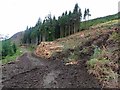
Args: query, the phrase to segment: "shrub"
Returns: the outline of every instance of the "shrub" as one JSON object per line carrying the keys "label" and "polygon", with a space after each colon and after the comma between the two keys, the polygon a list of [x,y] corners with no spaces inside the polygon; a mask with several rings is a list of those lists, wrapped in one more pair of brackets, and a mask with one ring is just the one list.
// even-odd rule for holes
{"label": "shrub", "polygon": [[2,58],[6,57],[8,55],[13,56],[11,55],[15,54],[17,49],[15,44],[11,43],[11,41],[9,40],[5,40],[3,41],[2,42]]}

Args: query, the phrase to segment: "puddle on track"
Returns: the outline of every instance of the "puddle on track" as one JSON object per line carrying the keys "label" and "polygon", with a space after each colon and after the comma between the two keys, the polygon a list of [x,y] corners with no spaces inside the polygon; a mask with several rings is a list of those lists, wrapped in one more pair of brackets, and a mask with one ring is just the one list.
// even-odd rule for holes
{"label": "puddle on track", "polygon": [[57,88],[57,81],[54,79],[57,78],[57,77],[60,73],[60,71],[51,71],[51,72],[47,74],[44,78],[43,83],[44,88],[51,88],[51,86],[52,88],[51,83],[55,83],[56,85],[55,84],[54,88]]}

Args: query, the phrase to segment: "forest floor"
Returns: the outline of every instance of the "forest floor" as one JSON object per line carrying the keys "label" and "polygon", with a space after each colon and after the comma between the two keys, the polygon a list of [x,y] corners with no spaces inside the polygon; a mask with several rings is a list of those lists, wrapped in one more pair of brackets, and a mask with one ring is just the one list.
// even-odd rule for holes
{"label": "forest floor", "polygon": [[[93,57],[95,47],[93,46],[97,46],[103,49],[103,47],[107,48],[107,50],[112,50],[109,58],[113,60],[114,60],[115,63],[118,59],[120,55],[116,56],[118,54],[119,54],[118,42],[117,42],[113,40],[114,36],[113,32],[116,32],[115,28],[109,29],[101,28],[103,29],[95,29],[82,31],[73,35],[69,36],[65,38],[59,39],[52,42],[55,42],[64,45],[64,51],[63,51],[52,56],[51,58],[47,59],[40,58],[34,55],[35,54],[29,51],[25,50],[24,51],[25,53],[21,56],[14,62],[11,62],[2,66],[2,82],[4,86],[4,88],[102,88],[103,86],[103,82],[100,82],[95,76],[95,74],[90,74],[88,71],[87,60],[88,62],[91,58],[92,55]],[[69,62],[74,62],[73,61],[78,62],[72,64]],[[117,53],[116,51],[117,49]]]}

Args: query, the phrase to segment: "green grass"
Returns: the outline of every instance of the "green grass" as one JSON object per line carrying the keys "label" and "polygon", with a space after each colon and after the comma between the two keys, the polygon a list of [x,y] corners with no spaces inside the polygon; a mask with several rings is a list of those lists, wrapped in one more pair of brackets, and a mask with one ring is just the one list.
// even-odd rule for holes
{"label": "green grass", "polygon": [[77,61],[78,57],[79,56],[74,53],[71,53],[68,58],[70,62],[71,61]]}
{"label": "green grass", "polygon": [[[99,24],[108,22],[113,21],[111,20],[118,20],[119,19],[118,14],[119,13],[116,14],[107,16],[94,19],[90,20],[85,22],[86,21],[81,22],[80,26],[81,24],[81,27],[79,28],[83,29],[87,29],[91,26],[99,25]],[[114,22],[110,22],[112,23]],[[117,22],[118,24],[118,21]],[[109,24],[110,24],[110,23],[109,23]]]}
{"label": "green grass", "polygon": [[34,51],[37,46],[38,45],[31,45],[27,47],[27,50],[30,51]]}
{"label": "green grass", "polygon": [[111,36],[110,34],[109,40],[112,40],[116,42],[120,42],[120,34],[116,32],[113,32]]}
{"label": "green grass", "polygon": [[91,68],[96,67],[94,66],[98,64],[97,63],[104,65],[110,62],[109,60],[105,59],[104,58],[100,60],[96,58],[92,58],[94,59],[89,59],[91,60],[87,61],[87,63],[90,67]]}
{"label": "green grass", "polygon": [[4,58],[6,59],[2,59],[2,64],[6,64],[12,61],[15,61],[17,57],[21,56],[23,53],[22,53],[20,48],[19,48],[16,53],[12,56],[9,56],[9,55]]}

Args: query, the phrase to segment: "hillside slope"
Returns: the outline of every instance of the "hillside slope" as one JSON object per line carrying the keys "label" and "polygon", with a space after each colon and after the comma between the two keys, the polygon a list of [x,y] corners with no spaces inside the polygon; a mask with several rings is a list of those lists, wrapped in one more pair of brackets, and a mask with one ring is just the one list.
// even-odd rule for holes
{"label": "hillside slope", "polygon": [[19,32],[13,35],[10,39],[11,41],[17,45],[20,45],[22,41],[24,34],[24,32],[22,31],[20,32]]}
{"label": "hillside slope", "polygon": [[[4,88],[12,87],[13,88],[101,88],[103,87],[116,88],[119,86],[118,83],[118,75],[117,71],[119,70],[118,67],[118,61],[120,58],[120,50],[119,46],[120,42],[120,36],[118,27],[116,26],[117,22],[111,23],[113,24],[102,26],[98,25],[99,27],[100,28],[94,27],[93,27],[89,30],[82,31],[73,35],[53,41],[53,42],[64,46],[64,48],[62,52],[58,53],[53,53],[53,55],[48,59],[41,58],[34,55],[33,53],[27,52],[20,57],[18,59],[16,62],[12,62],[8,64],[2,66],[3,70],[3,82]],[[108,26],[110,27],[112,28],[108,28]]]}

